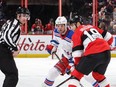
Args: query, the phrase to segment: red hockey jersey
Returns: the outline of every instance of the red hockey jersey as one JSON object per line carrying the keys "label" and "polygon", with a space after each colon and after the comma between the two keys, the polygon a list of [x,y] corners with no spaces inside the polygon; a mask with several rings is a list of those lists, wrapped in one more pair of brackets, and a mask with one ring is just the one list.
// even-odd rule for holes
{"label": "red hockey jersey", "polygon": [[80,57],[84,55],[85,56],[92,54],[93,54],[105,51],[106,50],[110,50],[110,46],[113,40],[113,39],[112,35],[108,32],[98,28],[99,27],[97,27],[90,25],[82,25],[78,27],[75,31],[72,37],[73,45],[73,51],[72,53],[73,57]]}

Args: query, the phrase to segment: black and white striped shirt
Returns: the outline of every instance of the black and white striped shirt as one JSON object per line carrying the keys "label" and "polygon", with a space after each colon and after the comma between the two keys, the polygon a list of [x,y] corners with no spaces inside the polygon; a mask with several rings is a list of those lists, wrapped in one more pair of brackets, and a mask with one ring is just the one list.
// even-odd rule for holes
{"label": "black and white striped shirt", "polygon": [[12,19],[14,20],[8,20],[2,27],[0,33],[0,44],[4,44],[5,45],[11,50],[17,51],[18,50],[17,45],[20,35],[20,22],[16,19]]}

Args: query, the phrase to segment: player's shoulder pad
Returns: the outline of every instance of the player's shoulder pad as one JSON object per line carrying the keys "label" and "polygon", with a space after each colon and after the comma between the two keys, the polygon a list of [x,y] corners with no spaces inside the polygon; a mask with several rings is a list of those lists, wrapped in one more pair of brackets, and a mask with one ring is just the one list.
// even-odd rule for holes
{"label": "player's shoulder pad", "polygon": [[56,27],[54,30],[55,33],[59,33]]}
{"label": "player's shoulder pad", "polygon": [[60,37],[60,35],[56,27],[54,30],[54,34],[56,37]]}
{"label": "player's shoulder pad", "polygon": [[67,33],[67,37],[71,39],[73,34],[74,34],[74,31],[73,30],[69,30],[68,35]]}

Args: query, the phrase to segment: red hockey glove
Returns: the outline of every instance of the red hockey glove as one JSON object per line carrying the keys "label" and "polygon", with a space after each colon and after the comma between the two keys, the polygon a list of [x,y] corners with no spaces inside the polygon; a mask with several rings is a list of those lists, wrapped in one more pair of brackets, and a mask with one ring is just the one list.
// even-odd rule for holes
{"label": "red hockey glove", "polygon": [[69,64],[66,70],[66,72],[68,75],[73,71],[75,67],[74,64],[72,65]]}
{"label": "red hockey glove", "polygon": [[47,44],[46,49],[50,55],[51,54],[52,54],[56,52],[57,50],[58,49],[54,46],[52,45],[48,45]]}
{"label": "red hockey glove", "polygon": [[69,75],[74,69],[74,63],[73,58],[70,58],[69,61],[69,65],[67,66],[66,73]]}

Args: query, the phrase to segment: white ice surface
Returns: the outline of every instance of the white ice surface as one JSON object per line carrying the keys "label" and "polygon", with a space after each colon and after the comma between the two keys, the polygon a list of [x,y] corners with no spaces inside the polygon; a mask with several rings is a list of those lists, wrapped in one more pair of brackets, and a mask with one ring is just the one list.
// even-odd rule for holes
{"label": "white ice surface", "polygon": [[[47,73],[48,73],[49,69],[54,66],[54,64],[58,61],[57,59],[45,58],[15,58],[16,63],[19,71],[19,81],[17,85],[17,87],[42,87],[41,85],[45,78]],[[116,87],[116,58],[112,58],[106,73],[106,75],[108,79],[112,86],[110,87]],[[70,76],[66,75],[64,76],[60,76],[57,78],[53,87],[54,87],[59,84],[59,83],[63,81],[69,77]],[[4,79],[4,75],[1,71],[0,74],[0,87],[2,87],[2,84]],[[86,87],[91,87],[89,83],[88,83],[83,79],[82,78],[81,83]],[[67,83],[69,82],[67,82],[60,87],[67,87]]]}

